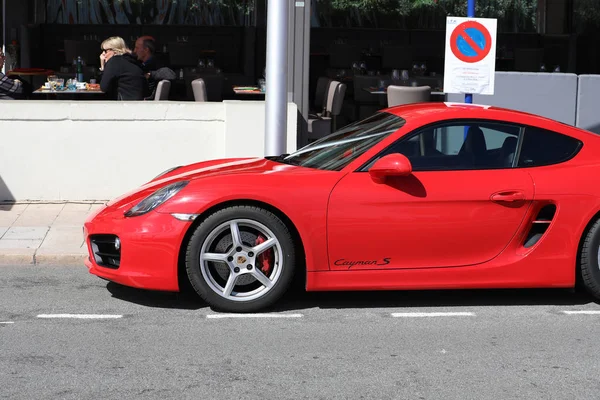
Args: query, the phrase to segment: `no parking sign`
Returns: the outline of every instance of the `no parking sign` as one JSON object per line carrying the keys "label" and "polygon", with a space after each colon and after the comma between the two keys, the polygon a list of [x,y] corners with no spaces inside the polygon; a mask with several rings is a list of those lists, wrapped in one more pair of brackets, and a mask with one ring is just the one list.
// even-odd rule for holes
{"label": "no parking sign", "polygon": [[447,17],[445,61],[444,82],[444,92],[449,93],[494,94],[494,85],[496,50],[497,19],[477,18]]}

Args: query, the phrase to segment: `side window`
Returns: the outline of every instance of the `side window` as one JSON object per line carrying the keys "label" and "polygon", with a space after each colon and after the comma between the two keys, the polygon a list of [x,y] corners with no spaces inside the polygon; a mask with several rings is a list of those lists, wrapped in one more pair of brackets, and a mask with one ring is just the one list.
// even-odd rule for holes
{"label": "side window", "polygon": [[393,153],[400,153],[408,157],[415,171],[450,170],[490,169],[503,168],[511,168],[516,152],[520,129],[520,127],[501,123],[485,122],[453,122],[433,126],[417,131],[415,135],[400,140],[387,149],[381,156]]}
{"label": "side window", "polygon": [[554,132],[534,127],[526,127],[518,164],[519,167],[527,167],[548,165],[560,163],[569,160],[578,152],[582,145],[580,141],[571,137]]}

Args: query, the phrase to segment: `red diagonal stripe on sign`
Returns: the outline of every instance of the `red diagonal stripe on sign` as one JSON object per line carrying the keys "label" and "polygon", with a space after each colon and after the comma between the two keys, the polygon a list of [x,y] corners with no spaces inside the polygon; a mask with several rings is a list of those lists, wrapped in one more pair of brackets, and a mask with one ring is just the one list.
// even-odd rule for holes
{"label": "red diagonal stripe on sign", "polygon": [[460,33],[460,35],[473,49],[477,54],[478,55],[483,51],[475,42],[466,32],[466,29]]}

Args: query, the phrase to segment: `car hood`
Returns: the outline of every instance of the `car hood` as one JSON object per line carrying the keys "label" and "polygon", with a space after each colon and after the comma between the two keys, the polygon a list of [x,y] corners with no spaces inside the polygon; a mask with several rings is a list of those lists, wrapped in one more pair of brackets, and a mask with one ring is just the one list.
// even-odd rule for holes
{"label": "car hood", "polygon": [[161,176],[155,178],[148,183],[154,183],[185,179],[193,179],[216,175],[248,173],[258,174],[280,170],[287,170],[299,167],[278,163],[265,158],[259,158],[231,158],[206,161],[178,167]]}
{"label": "car hood", "polygon": [[168,172],[153,179],[144,185],[107,203],[108,206],[121,206],[137,199],[146,197],[162,187],[181,180],[191,180],[209,177],[218,175],[247,174],[269,174],[305,168],[275,162],[262,157],[260,158],[235,158],[212,160],[178,167]]}

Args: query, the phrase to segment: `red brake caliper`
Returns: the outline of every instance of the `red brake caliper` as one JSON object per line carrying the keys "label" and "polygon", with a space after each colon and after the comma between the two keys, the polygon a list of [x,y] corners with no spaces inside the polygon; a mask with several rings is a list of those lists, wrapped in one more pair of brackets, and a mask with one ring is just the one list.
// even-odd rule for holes
{"label": "red brake caliper", "polygon": [[[256,259],[256,267],[260,268],[263,273],[268,276],[271,271],[272,260],[273,261],[272,251],[269,249],[259,255]],[[266,237],[259,235],[256,240],[255,245],[258,245],[266,241]]]}

